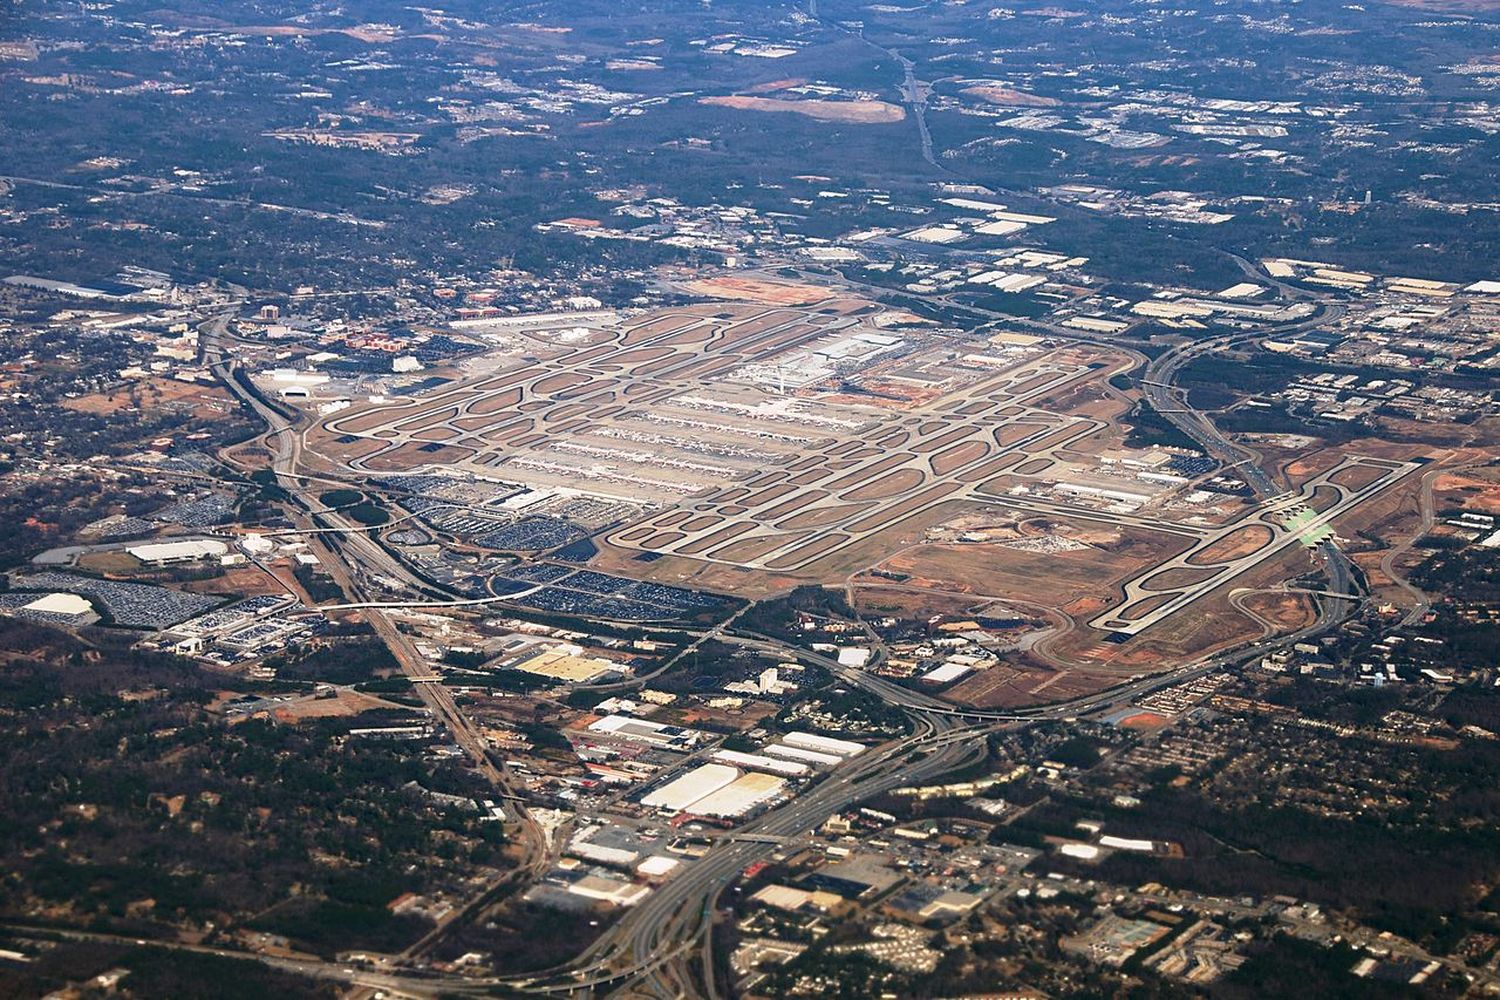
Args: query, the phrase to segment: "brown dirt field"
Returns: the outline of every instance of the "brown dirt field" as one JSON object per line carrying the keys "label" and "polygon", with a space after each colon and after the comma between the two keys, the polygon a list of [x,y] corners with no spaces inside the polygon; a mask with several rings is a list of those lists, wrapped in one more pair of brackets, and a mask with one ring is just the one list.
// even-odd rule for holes
{"label": "brown dirt field", "polygon": [[852,501],[879,500],[901,495],[922,485],[926,478],[924,473],[917,469],[900,469],[841,495]]}
{"label": "brown dirt field", "polygon": [[676,724],[692,728],[706,727],[717,730],[730,729],[739,732],[749,729],[768,717],[780,711],[780,706],[771,703],[752,701],[737,709],[715,709],[700,705],[679,712],[656,716],[659,721],[666,721],[670,718],[677,718]]}
{"label": "brown dirt field", "polygon": [[733,562],[746,562],[759,559],[767,553],[786,544],[792,543],[805,536],[807,532],[792,532],[768,537],[735,541],[715,549],[709,553],[713,558]]}
{"label": "brown dirt field", "polygon": [[911,450],[921,454],[925,454],[936,451],[955,443],[962,441],[976,433],[977,429],[966,425],[960,425],[934,437],[928,438],[912,446]]}
{"label": "brown dirt field", "polygon": [[754,529],[757,525],[750,521],[737,521],[713,533],[683,545],[680,550],[684,555],[690,555],[703,553],[716,546]]}
{"label": "brown dirt field", "polygon": [[403,707],[395,703],[365,694],[347,690],[339,690],[335,697],[303,700],[295,704],[275,709],[272,714],[280,722],[293,724],[316,719],[350,717],[374,709]]}
{"label": "brown dirt field", "polygon": [[1034,458],[1026,461],[1015,467],[1014,471],[1017,475],[1034,476],[1052,467],[1055,463],[1051,458]]}
{"label": "brown dirt field", "polygon": [[1270,527],[1251,523],[1221,538],[1186,560],[1190,565],[1201,566],[1219,564],[1248,556],[1258,551],[1273,539],[1274,534]]}
{"label": "brown dirt field", "polygon": [[968,597],[937,592],[901,589],[870,582],[876,578],[864,577],[855,581],[853,586],[854,606],[866,615],[884,615],[911,620],[924,620],[935,615],[967,615],[980,603]]}
{"label": "brown dirt field", "polygon": [[1331,477],[1330,481],[1335,484],[1356,490],[1361,489],[1380,478],[1386,471],[1375,466],[1361,465],[1355,465],[1342,470]]}
{"label": "brown dirt field", "polygon": [[1462,506],[1466,509],[1481,513],[1500,514],[1500,482],[1492,481],[1487,477],[1495,474],[1495,470],[1480,469],[1458,474],[1441,474],[1434,480],[1434,496],[1444,504]]}
{"label": "brown dirt field", "polygon": [[1061,104],[1057,99],[1031,94],[1003,86],[977,85],[963,88],[961,92],[991,103],[1015,107],[1052,107]]}
{"label": "brown dirt field", "polygon": [[848,541],[850,536],[839,533],[833,533],[807,543],[766,563],[767,567],[773,569],[784,569],[814,558]]}
{"label": "brown dirt field", "polygon": [[766,304],[791,306],[808,305],[823,301],[829,297],[829,290],[812,285],[733,276],[721,276],[685,282],[684,288],[691,293],[710,297],[757,302]]}
{"label": "brown dirt field", "polygon": [[831,397],[837,400],[848,398],[853,404],[874,405],[887,409],[911,409],[928,403],[943,396],[943,389],[934,387],[919,387],[879,377],[866,377],[858,380],[862,388],[877,394],[877,399],[864,396],[851,398],[840,394]]}
{"label": "brown dirt field", "polygon": [[1342,455],[1331,450],[1321,450],[1300,457],[1286,463],[1282,470],[1283,474],[1290,483],[1298,486],[1335,465],[1341,460]]}
{"label": "brown dirt field", "polygon": [[863,467],[854,472],[829,482],[826,487],[831,491],[837,493],[874,480],[885,472],[898,468],[916,456],[909,453],[899,451],[882,460]]}
{"label": "brown dirt field", "polygon": [[1286,631],[1291,631],[1310,625],[1317,615],[1309,597],[1303,594],[1255,593],[1242,598],[1242,603],[1252,611]]}
{"label": "brown dirt field", "polygon": [[392,451],[372,458],[367,465],[372,471],[381,472],[407,471],[424,465],[456,463],[472,457],[475,452],[471,449],[457,446],[445,445],[430,451],[424,451],[419,444],[409,442]]}
{"label": "brown dirt field", "polygon": [[780,502],[775,506],[759,512],[759,519],[768,523],[800,511],[811,504],[828,496],[826,492],[819,490],[813,490],[798,494]]}
{"label": "brown dirt field", "polygon": [[1122,541],[1111,551],[1091,549],[1054,553],[1032,553],[992,544],[924,545],[881,562],[882,569],[906,573],[912,576],[945,581],[945,589],[1002,597],[1011,596],[1047,607],[1062,609],[1074,602],[1116,592],[1121,581],[1175,553],[1183,543],[1134,529],[1121,529]]}
{"label": "brown dirt field", "polygon": [[695,532],[707,530],[723,522],[723,518],[716,515],[702,515],[693,519],[681,525],[683,532]]}
{"label": "brown dirt field", "polygon": [[1368,587],[1375,593],[1395,585],[1395,581],[1381,569],[1380,565],[1385,554],[1384,549],[1365,552],[1350,554],[1348,558],[1364,573]]}
{"label": "brown dirt field", "polygon": [[1006,664],[973,675],[945,694],[947,700],[977,708],[1013,708],[1079,698],[1095,693],[1119,682],[1119,676],[1085,670],[1055,670],[1033,665]]}
{"label": "brown dirt field", "polygon": [[746,92],[754,94],[763,93],[770,93],[804,84],[808,81],[803,78],[786,78],[754,85],[746,88]]}
{"label": "brown dirt field", "polygon": [[191,592],[213,594],[224,594],[247,597],[285,594],[286,588],[278,578],[254,566],[229,567],[222,576],[209,580],[190,582],[181,588]]}
{"label": "brown dirt field", "polygon": [[990,445],[983,441],[966,441],[932,457],[929,463],[935,474],[944,475],[986,456],[991,450]]}
{"label": "brown dirt field", "polygon": [[1127,618],[1134,618],[1149,613],[1173,598],[1173,594],[1158,594],[1133,603],[1120,611],[1121,616]]}
{"label": "brown dirt field", "polygon": [[376,404],[370,408],[351,415],[345,415],[334,420],[326,421],[325,425],[335,436],[347,433],[359,434],[370,431],[387,423],[400,415],[419,412],[419,406],[393,406]]}
{"label": "brown dirt field", "polygon": [[63,401],[61,405],[70,410],[102,416],[108,416],[128,408],[146,411],[164,407],[183,407],[191,409],[195,415],[205,417],[223,413],[233,403],[222,388],[184,382],[169,378],[150,378],[135,384],[137,402],[132,401],[130,392],[122,389],[109,394],[95,393]]}
{"label": "brown dirt field", "polygon": [[1122,728],[1140,730],[1155,730],[1164,728],[1170,724],[1171,718],[1152,712],[1140,712],[1121,719],[1117,724]]}
{"label": "brown dirt field", "polygon": [[869,503],[852,503],[835,505],[803,511],[777,523],[776,528],[790,530],[820,527],[835,523],[848,517],[856,515],[869,507]]}
{"label": "brown dirt field", "polygon": [[1164,590],[1184,588],[1201,582],[1215,575],[1217,570],[1211,568],[1179,567],[1162,571],[1147,578],[1142,583],[1151,590]]}
{"label": "brown dirt field", "polygon": [[905,120],[905,110],[899,106],[881,101],[853,101],[791,100],[739,95],[700,98],[699,103],[704,105],[762,112],[802,114],[820,121],[856,124],[890,124]]}
{"label": "brown dirt field", "polygon": [[513,407],[519,404],[523,397],[522,391],[518,386],[505,390],[499,391],[487,397],[472,403],[468,408],[468,413],[477,416],[487,416]]}
{"label": "brown dirt field", "polygon": [[621,346],[629,347],[659,335],[671,333],[688,328],[698,321],[698,317],[670,314],[629,328],[620,341]]}

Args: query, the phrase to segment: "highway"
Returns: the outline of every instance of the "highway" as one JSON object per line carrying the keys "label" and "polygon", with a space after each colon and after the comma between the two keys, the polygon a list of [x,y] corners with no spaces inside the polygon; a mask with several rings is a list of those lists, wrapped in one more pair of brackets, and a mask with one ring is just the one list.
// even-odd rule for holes
{"label": "highway", "polygon": [[[445,686],[431,682],[433,667],[385,612],[384,602],[369,601],[363,590],[372,570],[400,579],[406,575],[404,568],[365,532],[336,535],[311,530],[303,532],[309,547],[356,607],[392,655],[430,712],[444,723],[455,743],[468,755],[476,770],[514,814],[514,827],[521,836],[521,854],[515,868],[502,873],[466,905],[455,910],[430,933],[410,948],[404,957],[413,958],[432,950],[449,930],[475,915],[504,887],[520,879],[535,879],[552,861],[546,836],[516,794],[514,779],[504,764],[496,765],[486,746]],[[245,387],[225,349],[223,339],[231,313],[215,318],[200,329],[200,343],[205,361],[232,393],[267,422],[268,430],[263,439],[270,454],[278,483],[304,510],[291,512],[297,519],[315,522],[304,526],[312,529],[319,518],[338,517],[314,497],[307,496],[301,478],[295,475],[300,438],[291,419]]]}
{"label": "highway", "polygon": [[[1040,723],[1103,714],[1155,690],[1256,657],[1276,645],[1323,631],[1346,614],[1355,601],[1331,597],[1322,602],[1319,621],[1290,637],[1268,640],[1068,702],[1000,712],[960,708],[863,670],[766,636],[737,630],[735,617],[703,632],[679,657],[714,639],[821,666],[840,679],[902,709],[910,719],[910,734],[870,749],[829,774],[801,794],[742,825],[621,917],[569,964],[540,974],[472,979],[411,970],[377,972],[325,963],[259,958],[285,968],[366,988],[416,996],[504,991],[545,995],[717,996],[711,935],[718,896],[747,866],[775,854],[782,842],[804,836],[830,816],[891,788],[935,779],[982,760],[992,734]],[[309,484],[298,473],[301,441],[294,419],[245,384],[223,345],[228,315],[205,324],[200,336],[205,360],[228,388],[268,424],[264,438],[279,485],[302,506],[310,544],[393,655],[435,717],[440,718],[477,769],[516,812],[522,843],[521,861],[404,954],[408,961],[430,954],[453,929],[485,913],[506,886],[540,877],[554,860],[544,832],[517,799],[510,774],[490,757],[483,742],[443,684],[432,682],[432,668],[386,612],[399,607],[443,602],[374,601],[366,591],[378,575],[405,581],[410,576],[370,533],[317,531],[340,518],[308,493]],[[1190,408],[1174,380],[1193,358],[1266,336],[1266,332],[1233,334],[1181,346],[1148,363],[1143,384],[1147,397],[1162,415],[1226,465],[1233,465],[1262,500],[1280,493],[1253,452],[1226,439],[1206,416]],[[1331,541],[1323,545],[1331,592],[1357,593],[1352,568]],[[1276,331],[1279,335],[1320,322],[1328,314]]]}
{"label": "highway", "polygon": [[[1186,343],[1163,353],[1148,364],[1140,381],[1145,398],[1159,414],[1246,482],[1258,498],[1267,499],[1282,492],[1260,464],[1259,454],[1228,439],[1207,416],[1190,406],[1186,392],[1176,385],[1176,377],[1188,363],[1205,355],[1257,342],[1272,336],[1282,337],[1319,326],[1342,315],[1344,307],[1336,303],[1323,303],[1312,317],[1274,330],[1243,331]],[[1333,594],[1364,593],[1355,569],[1331,537],[1318,547]],[[1319,601],[1320,624],[1324,631],[1355,612],[1358,602],[1334,598]],[[1270,280],[1249,262],[1237,257],[1233,258],[1245,273],[1262,281]],[[1270,282],[1283,293],[1306,299],[1307,293],[1275,281]]]}

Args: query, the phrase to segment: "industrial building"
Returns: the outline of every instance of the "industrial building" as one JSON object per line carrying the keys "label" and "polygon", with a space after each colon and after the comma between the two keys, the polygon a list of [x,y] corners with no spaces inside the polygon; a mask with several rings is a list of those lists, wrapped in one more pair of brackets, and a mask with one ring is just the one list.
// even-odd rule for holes
{"label": "industrial building", "polygon": [[675,726],[671,726],[623,715],[608,715],[590,724],[587,729],[595,734],[611,736],[668,750],[686,751],[699,742],[703,734],[697,731]]}
{"label": "industrial building", "polygon": [[733,767],[723,764],[707,763],[649,793],[640,800],[644,806],[678,813],[701,799],[730,785],[739,778],[739,772]]}
{"label": "industrial building", "polygon": [[188,540],[150,543],[126,547],[126,552],[146,565],[161,566],[221,558],[230,551],[226,543],[212,539],[192,539]]}
{"label": "industrial building", "polygon": [[586,684],[591,683],[606,675],[623,671],[622,665],[603,658],[584,656],[582,648],[572,644],[565,644],[538,649],[528,653],[507,665],[511,668],[530,674],[564,682]]}
{"label": "industrial building", "polygon": [[788,785],[784,779],[768,774],[751,772],[741,775],[732,782],[692,803],[687,811],[700,816],[728,819],[742,816],[782,795]]}
{"label": "industrial building", "polygon": [[770,756],[730,750],[718,750],[711,756],[714,761],[753,770],[759,770],[789,777],[803,777],[811,772],[808,764],[786,759],[778,759]]}
{"label": "industrial building", "polygon": [[851,758],[865,750],[865,745],[852,741],[821,736],[805,732],[795,731],[786,734],[781,741],[784,745],[832,755],[845,759]]}

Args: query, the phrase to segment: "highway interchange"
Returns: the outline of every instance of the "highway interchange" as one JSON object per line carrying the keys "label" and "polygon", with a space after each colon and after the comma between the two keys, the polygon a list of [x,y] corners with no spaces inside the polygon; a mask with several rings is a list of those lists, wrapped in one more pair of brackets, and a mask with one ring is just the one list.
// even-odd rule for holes
{"label": "highway interchange", "polygon": [[[421,967],[386,969],[266,956],[247,956],[279,969],[345,983],[356,990],[419,997],[443,994],[651,996],[665,998],[718,995],[710,940],[718,896],[739,872],[822,823],[830,815],[889,788],[937,778],[981,759],[990,734],[1044,722],[1101,716],[1152,691],[1258,657],[1272,647],[1325,631],[1358,606],[1358,585],[1333,540],[1320,542],[1333,596],[1319,598],[1320,618],[1304,629],[1067,702],[1006,712],[975,711],[956,707],[820,655],[737,629],[732,619],[700,634],[698,641],[714,638],[822,666],[843,680],[900,707],[910,718],[911,732],[855,758],[793,800],[741,826],[612,925],[573,961],[547,973],[474,979],[437,975]],[[266,420],[265,440],[279,484],[305,508],[296,515],[311,544],[396,657],[428,705],[500,795],[515,803],[524,859],[402,956],[407,962],[431,953],[449,931],[488,909],[505,885],[538,877],[553,858],[545,836],[517,799],[510,775],[494,761],[445,687],[435,682],[430,667],[379,605],[407,606],[421,602],[374,602],[364,595],[376,576],[403,578],[429,603],[444,603],[447,597],[412,578],[372,535],[345,524],[308,492],[329,480],[311,480],[299,469],[301,442],[290,415],[257,394],[240,375],[223,342],[224,319],[204,327],[205,360],[232,390]],[[1254,454],[1228,441],[1174,389],[1172,378],[1200,348],[1194,345],[1161,356],[1146,369],[1146,395],[1163,415],[1240,474],[1263,499],[1279,495]],[[1320,513],[1325,522],[1353,505],[1365,490],[1341,489],[1338,502]],[[1392,462],[1374,482],[1380,488],[1413,470]],[[155,946],[246,957],[230,950],[152,941]],[[1304,534],[1308,523],[1277,537],[1288,545]],[[1189,529],[1197,550],[1214,539]],[[1242,570],[1214,578],[1216,587]],[[1346,466],[1341,465],[1318,478],[1321,483]],[[108,939],[80,932],[72,936]]]}

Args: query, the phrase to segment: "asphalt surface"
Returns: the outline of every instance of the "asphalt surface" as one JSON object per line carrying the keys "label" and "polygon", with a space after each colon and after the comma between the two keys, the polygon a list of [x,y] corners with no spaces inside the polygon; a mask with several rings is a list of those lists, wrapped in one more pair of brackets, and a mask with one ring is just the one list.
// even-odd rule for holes
{"label": "asphalt surface", "polygon": [[[763,636],[735,633],[729,621],[703,635],[814,663],[908,713],[912,732],[859,755],[797,797],[735,829],[702,857],[622,916],[572,962],[544,974],[471,979],[416,970],[376,971],[335,963],[281,958],[173,943],[149,942],[153,946],[258,960],[272,967],[396,995],[417,997],[493,993],[665,996],[717,996],[710,935],[719,894],[748,866],[772,855],[782,842],[807,834],[830,816],[891,788],[940,778],[984,758],[991,734],[1039,723],[1100,715],[1160,688],[1258,657],[1265,650],[1324,631],[1352,611],[1357,601],[1325,597],[1318,622],[1298,632],[1068,702],[1006,712],[961,709],[878,676]],[[1327,321],[1326,312],[1304,322],[1272,330],[1213,338],[1169,351],[1148,364],[1143,384],[1148,400],[1170,422],[1239,474],[1263,500],[1281,492],[1258,463],[1259,456],[1225,437],[1206,416],[1189,407],[1174,378],[1196,357],[1270,335],[1280,336]],[[299,440],[288,417],[244,388],[222,343],[227,316],[204,327],[204,360],[269,426],[266,436],[279,482],[295,496],[302,497],[303,479],[297,473]],[[407,575],[371,534],[351,533],[318,544],[340,580],[358,600],[374,574]],[[521,807],[527,854],[521,867],[479,896],[407,953],[410,959],[432,950],[453,927],[486,911],[503,884],[540,875],[551,861],[544,836]],[[509,775],[496,766],[445,687],[420,681],[414,686],[498,792],[512,798]],[[410,677],[431,677],[431,668],[380,608],[364,612]],[[1357,593],[1356,577],[1348,561],[1331,541],[1321,548],[1332,592]],[[313,517],[325,519],[336,516],[303,497]],[[106,940],[110,935],[58,932],[77,939]],[[1260,280],[1267,280],[1245,261],[1240,263]]]}

